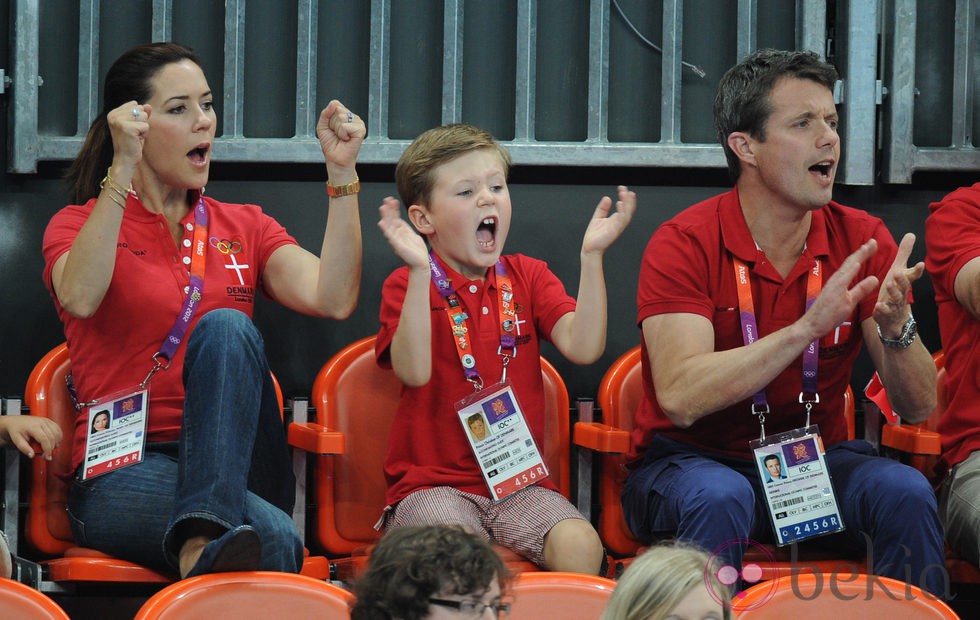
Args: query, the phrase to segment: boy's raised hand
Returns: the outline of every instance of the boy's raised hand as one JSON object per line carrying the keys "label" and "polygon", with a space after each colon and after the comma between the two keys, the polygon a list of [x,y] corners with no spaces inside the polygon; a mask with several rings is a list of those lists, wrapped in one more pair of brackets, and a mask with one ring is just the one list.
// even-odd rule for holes
{"label": "boy's raised hand", "polygon": [[397,256],[403,260],[409,268],[424,268],[427,272],[429,268],[428,250],[422,236],[418,234],[400,214],[400,209],[398,201],[391,197],[386,197],[379,210],[381,216],[378,225]]}
{"label": "boy's raised hand", "polygon": [[613,205],[612,200],[608,197],[604,197],[600,200],[587,229],[583,240],[582,249],[583,254],[603,253],[620,235],[626,227],[631,219],[636,207],[636,194],[624,186],[618,186],[618,199],[615,205],[615,212],[610,213]]}

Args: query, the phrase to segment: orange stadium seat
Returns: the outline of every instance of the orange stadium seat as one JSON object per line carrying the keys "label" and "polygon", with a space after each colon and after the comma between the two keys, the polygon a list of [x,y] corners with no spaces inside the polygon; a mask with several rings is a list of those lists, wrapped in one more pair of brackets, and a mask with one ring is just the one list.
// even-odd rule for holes
{"label": "orange stadium seat", "polygon": [[250,572],[219,573],[194,577],[177,582],[161,590],[146,601],[135,616],[135,620],[182,620],[194,618],[234,618],[238,620],[265,620],[276,617],[287,618],[350,619],[349,608],[354,598],[350,592],[338,586],[306,576],[287,573],[258,571]]}
{"label": "orange stadium seat", "polygon": [[835,618],[898,618],[922,620],[959,619],[958,615],[945,603],[925,593],[917,587],[891,578],[852,574],[846,579],[839,579],[838,575],[808,573],[757,584],[737,596],[732,602],[733,616],[741,620],[779,620],[790,618],[797,620]]}
{"label": "orange stadium seat", "polygon": [[580,620],[599,620],[616,585],[615,581],[604,577],[562,572],[525,572],[516,576],[511,584],[510,593],[512,597],[510,620],[537,620],[545,618],[564,618]]}
{"label": "orange stadium seat", "polygon": [[[375,336],[371,336],[352,343],[339,352],[322,367],[314,382],[312,398],[317,414],[317,424],[290,425],[291,444],[313,444],[316,435],[340,434],[340,440],[314,451],[321,455],[315,466],[316,537],[329,556],[336,558],[334,579],[347,580],[363,567],[379,534],[374,528],[385,506],[386,484],[383,471],[390,422],[396,411],[402,387],[394,372],[377,366],[374,353]],[[541,361],[547,402],[545,444],[542,449],[553,480],[565,498],[570,496],[569,400],[564,382],[553,366],[542,357]],[[537,570],[536,566],[499,546],[498,550],[512,571]],[[306,441],[293,435],[308,435]]]}
{"label": "orange stadium seat", "polygon": [[69,620],[69,615],[55,602],[44,594],[33,588],[13,580],[0,578],[0,618],[23,620]]}
{"label": "orange stadium seat", "polygon": [[[943,351],[932,354],[937,370],[937,407],[927,420],[919,424],[884,424],[881,428],[881,443],[884,452],[897,457],[920,470],[933,484],[938,484],[940,477],[935,470],[941,453],[941,439],[937,430],[940,417],[947,405],[946,390],[946,375]],[[892,410],[879,376],[876,372],[865,390],[866,396],[873,401],[883,412],[891,414]]]}

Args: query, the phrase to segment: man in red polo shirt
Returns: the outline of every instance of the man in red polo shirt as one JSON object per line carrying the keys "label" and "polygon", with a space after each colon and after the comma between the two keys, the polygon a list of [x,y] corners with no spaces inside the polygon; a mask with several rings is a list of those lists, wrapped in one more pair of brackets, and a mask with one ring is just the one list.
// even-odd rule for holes
{"label": "man in red polo shirt", "polygon": [[943,439],[943,465],[949,473],[940,490],[939,503],[948,541],[956,551],[975,565],[980,565],[980,515],[976,507],[980,501],[980,385],[978,378],[980,354],[980,207],[980,182],[969,187],[960,188],[930,206],[931,215],[926,220],[927,267],[934,283],[945,362],[948,405],[941,418],[938,429]]}
{"label": "man in red polo shirt", "polygon": [[[768,541],[786,533],[786,524],[804,525],[814,497],[798,482],[824,466],[787,467],[788,480],[764,486],[763,455],[754,458],[749,442],[816,425],[830,479],[815,490],[822,503],[831,486],[836,494],[831,533],[821,544],[868,550],[875,574],[911,581],[939,595],[945,591],[942,532],[931,487],[917,470],[874,455],[870,443],[848,440],[842,401],[862,340],[885,383],[892,403],[910,423],[926,418],[935,405],[935,369],[928,351],[916,335],[909,304],[911,283],[922,275],[925,265],[906,266],[915,238],[907,234],[898,247],[880,219],[830,201],[840,150],[834,97],[835,69],[812,53],[762,50],[746,58],[722,77],[715,103],[715,120],[736,188],[690,207],[655,232],[645,252],[638,290],[638,317],[643,339],[644,397],[636,414],[630,474],[623,492],[624,511],[632,531],[644,542],[669,535],[698,544],[738,569],[747,539]],[[797,493],[803,507],[772,501],[773,487]]]}

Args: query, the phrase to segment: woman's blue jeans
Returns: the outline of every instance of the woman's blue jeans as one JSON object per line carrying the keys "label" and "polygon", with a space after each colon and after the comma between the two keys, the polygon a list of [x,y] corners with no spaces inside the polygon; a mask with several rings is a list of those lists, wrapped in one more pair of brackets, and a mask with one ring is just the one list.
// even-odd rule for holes
{"label": "woman's blue jeans", "polygon": [[177,569],[177,555],[186,536],[183,526],[188,519],[203,519],[229,529],[246,523],[258,531],[262,544],[261,570],[300,572],[305,549],[291,517],[295,499],[295,482],[275,391],[260,334],[246,314],[222,308],[202,316],[188,340],[184,365],[185,409],[179,442],[149,444],[142,462],[88,480],[74,479],[69,490],[68,509],[74,535],[78,544],[169,573]]}

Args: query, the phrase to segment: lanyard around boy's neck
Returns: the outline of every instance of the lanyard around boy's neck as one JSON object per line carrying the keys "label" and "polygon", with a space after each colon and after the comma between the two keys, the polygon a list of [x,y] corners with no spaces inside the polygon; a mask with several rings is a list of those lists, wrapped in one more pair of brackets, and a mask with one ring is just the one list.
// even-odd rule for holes
{"label": "lanyard around boy's neck", "polygon": [[[748,346],[757,340],[759,336],[750,281],[750,271],[743,261],[733,255],[733,260],[740,312],[740,320],[744,344]],[[810,426],[810,415],[813,405],[819,402],[817,377],[818,359],[818,340],[813,340],[803,352],[802,389],[798,401],[806,406],[806,427]],[[806,293],[805,311],[809,310],[822,289],[822,263],[818,258],[808,273]],[[759,420],[761,431],[761,439],[765,439],[765,414],[770,411],[764,387],[753,396],[752,412]]]}
{"label": "lanyard around boy's neck", "polygon": [[202,191],[194,210],[195,221],[190,270],[190,281],[187,294],[174,324],[160,348],[153,356],[154,366],[140,385],[144,389],[154,374],[161,369],[167,370],[176,351],[184,338],[203,295],[207,248],[208,244],[208,215]]}
{"label": "lanyard around boy's neck", "polygon": [[[460,299],[453,289],[452,284],[434,251],[430,251],[429,258],[431,279],[437,290],[446,302],[446,312],[454,338],[457,352],[466,379],[472,383],[477,392],[485,386],[482,379],[476,368],[476,361],[471,351],[467,320],[468,316],[463,309]],[[501,382],[506,379],[506,369],[510,359],[517,356],[515,335],[511,333],[516,326],[512,282],[504,267],[502,260],[498,259],[494,265],[498,295],[498,314],[500,330],[500,346],[497,353],[503,357],[502,363],[503,367]]]}

